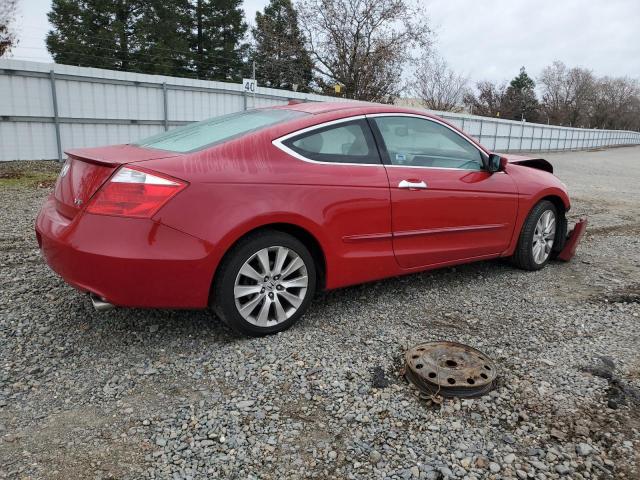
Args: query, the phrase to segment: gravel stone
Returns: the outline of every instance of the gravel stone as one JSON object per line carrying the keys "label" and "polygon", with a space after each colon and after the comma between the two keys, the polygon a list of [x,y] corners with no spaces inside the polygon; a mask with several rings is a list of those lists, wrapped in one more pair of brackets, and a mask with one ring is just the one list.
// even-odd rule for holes
{"label": "gravel stone", "polygon": [[249,408],[255,404],[255,401],[251,400],[245,400],[237,402],[237,406],[238,408],[244,410]]}
{"label": "gravel stone", "polygon": [[[576,257],[569,263],[552,262],[538,273],[515,270],[504,261],[477,262],[319,294],[302,320],[286,332],[261,339],[235,337],[210,312],[128,309],[96,313],[87,297],[66,284],[44,264],[33,232],[34,219],[60,165],[53,162],[16,162],[0,164],[0,172],[27,172],[22,180],[9,182],[0,174],[0,309],[0,478],[182,479],[365,479],[553,479],[640,478],[636,462],[630,460],[640,447],[640,354],[638,347],[640,264],[640,188],[640,146],[599,151],[544,154],[573,195],[569,221],[588,214],[591,222]],[[500,370],[497,388],[489,395],[472,399],[446,399],[439,405],[421,397],[397,375],[405,348],[441,338],[468,344],[490,355]]]}
{"label": "gravel stone", "polygon": [[[453,471],[450,468],[446,467],[441,467],[439,470],[439,471],[443,476],[448,477],[453,477],[454,475]],[[433,477],[436,478],[438,477]]]}
{"label": "gravel stone", "polygon": [[592,446],[588,444],[584,443],[579,443],[576,447],[576,449],[577,453],[581,456],[588,456],[592,454],[594,450]]}

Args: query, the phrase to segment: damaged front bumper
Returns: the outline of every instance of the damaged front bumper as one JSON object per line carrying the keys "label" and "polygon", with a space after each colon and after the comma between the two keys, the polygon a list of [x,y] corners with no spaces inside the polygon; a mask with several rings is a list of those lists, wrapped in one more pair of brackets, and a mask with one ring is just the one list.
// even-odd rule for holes
{"label": "damaged front bumper", "polygon": [[585,217],[581,217],[576,223],[573,229],[569,232],[564,246],[557,257],[558,260],[567,261],[571,260],[575,254],[580,241],[585,232],[589,220]]}

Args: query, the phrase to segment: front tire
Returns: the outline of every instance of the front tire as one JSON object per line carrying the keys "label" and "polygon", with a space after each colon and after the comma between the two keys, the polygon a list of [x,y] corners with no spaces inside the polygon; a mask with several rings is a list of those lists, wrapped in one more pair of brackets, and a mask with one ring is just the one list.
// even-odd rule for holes
{"label": "front tire", "polygon": [[225,257],[216,275],[213,292],[213,309],[226,324],[238,333],[251,336],[261,336],[275,333],[285,330],[295,323],[306,311],[315,292],[316,284],[316,267],[312,256],[307,248],[296,238],[285,233],[273,230],[266,230],[249,235],[241,240]]}
{"label": "front tire", "polygon": [[553,203],[547,200],[543,200],[534,206],[524,223],[515,252],[512,258],[513,264],[521,269],[533,271],[543,268],[553,256],[557,232],[559,228],[559,221],[557,209]]}

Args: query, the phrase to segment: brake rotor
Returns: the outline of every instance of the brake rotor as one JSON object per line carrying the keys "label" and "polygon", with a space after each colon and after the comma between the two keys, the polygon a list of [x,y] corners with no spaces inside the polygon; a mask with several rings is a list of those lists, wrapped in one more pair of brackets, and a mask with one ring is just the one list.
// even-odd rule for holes
{"label": "brake rotor", "polygon": [[444,397],[476,397],[486,394],[494,388],[497,375],[497,370],[493,361],[483,353],[469,346],[453,342],[442,341],[440,342],[431,342],[418,345],[408,350],[405,355],[405,377],[415,385],[423,393],[430,396],[435,395],[440,395]]}

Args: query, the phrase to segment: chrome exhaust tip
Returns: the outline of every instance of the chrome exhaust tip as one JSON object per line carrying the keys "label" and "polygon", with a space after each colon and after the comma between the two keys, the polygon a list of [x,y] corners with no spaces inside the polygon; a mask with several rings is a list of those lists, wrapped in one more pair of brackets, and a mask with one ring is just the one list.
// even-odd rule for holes
{"label": "chrome exhaust tip", "polygon": [[105,301],[105,300],[93,293],[90,293],[90,297],[94,308],[97,312],[101,312],[113,309],[116,307],[112,304]]}

